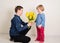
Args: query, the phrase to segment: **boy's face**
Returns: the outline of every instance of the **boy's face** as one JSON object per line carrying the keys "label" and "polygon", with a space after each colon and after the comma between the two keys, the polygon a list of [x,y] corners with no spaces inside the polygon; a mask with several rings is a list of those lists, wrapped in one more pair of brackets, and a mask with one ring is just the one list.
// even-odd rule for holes
{"label": "boy's face", "polygon": [[18,9],[18,14],[21,15],[22,15],[23,11],[23,9],[19,10]]}

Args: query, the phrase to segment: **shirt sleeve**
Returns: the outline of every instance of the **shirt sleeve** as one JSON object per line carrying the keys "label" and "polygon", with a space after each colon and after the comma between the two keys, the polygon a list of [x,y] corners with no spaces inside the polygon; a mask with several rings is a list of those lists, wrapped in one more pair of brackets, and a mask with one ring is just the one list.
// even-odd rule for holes
{"label": "shirt sleeve", "polygon": [[25,24],[25,22],[21,20],[23,25],[27,25],[28,23],[27,21]]}
{"label": "shirt sleeve", "polygon": [[17,19],[19,18],[15,18],[14,22],[16,23],[14,23],[17,30],[18,32],[19,30],[19,32],[28,28],[28,26],[27,25],[21,26],[22,24],[20,23],[22,22]]}
{"label": "shirt sleeve", "polygon": [[42,20],[41,23],[42,26],[45,26],[45,15],[42,14],[41,19]]}

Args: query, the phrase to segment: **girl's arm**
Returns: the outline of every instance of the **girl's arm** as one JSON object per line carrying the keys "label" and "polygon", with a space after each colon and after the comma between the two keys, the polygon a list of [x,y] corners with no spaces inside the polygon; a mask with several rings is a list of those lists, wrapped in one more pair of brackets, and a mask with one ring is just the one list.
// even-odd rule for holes
{"label": "girl's arm", "polygon": [[41,25],[44,26],[45,26],[45,16],[46,15],[42,14],[41,19]]}

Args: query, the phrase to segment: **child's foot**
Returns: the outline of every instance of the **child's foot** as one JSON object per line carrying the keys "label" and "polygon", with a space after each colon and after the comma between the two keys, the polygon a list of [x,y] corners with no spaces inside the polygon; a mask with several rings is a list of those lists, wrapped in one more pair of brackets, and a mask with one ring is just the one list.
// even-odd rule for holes
{"label": "child's foot", "polygon": [[37,41],[37,39],[34,40]]}
{"label": "child's foot", "polygon": [[39,41],[37,38],[35,41]]}
{"label": "child's foot", "polygon": [[11,39],[10,37],[10,41],[13,41],[12,37]]}
{"label": "child's foot", "polygon": [[34,40],[37,41],[37,38]]}
{"label": "child's foot", "polygon": [[41,43],[45,43],[42,41],[38,42]]}

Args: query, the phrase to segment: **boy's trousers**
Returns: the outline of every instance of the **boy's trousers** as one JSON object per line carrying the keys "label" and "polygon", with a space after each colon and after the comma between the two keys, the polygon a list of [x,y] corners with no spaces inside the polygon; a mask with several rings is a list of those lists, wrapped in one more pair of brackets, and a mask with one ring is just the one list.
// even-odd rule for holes
{"label": "boy's trousers", "polygon": [[25,43],[29,43],[30,39],[31,41],[30,37],[26,36],[27,32],[29,31],[31,27],[28,29],[26,29],[20,32],[20,35],[16,36],[11,36],[12,39],[13,37],[14,42],[20,42]]}

